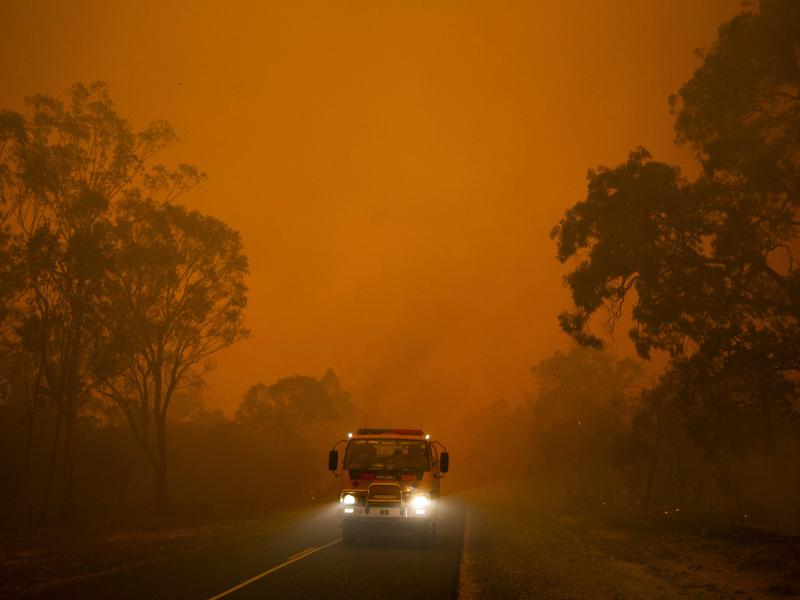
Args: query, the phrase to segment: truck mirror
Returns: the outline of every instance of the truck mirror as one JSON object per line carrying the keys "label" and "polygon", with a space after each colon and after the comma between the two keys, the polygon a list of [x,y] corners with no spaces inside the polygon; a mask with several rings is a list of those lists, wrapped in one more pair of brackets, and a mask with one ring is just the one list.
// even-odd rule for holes
{"label": "truck mirror", "polygon": [[447,473],[449,469],[449,452],[441,452],[439,464],[441,473]]}
{"label": "truck mirror", "polygon": [[330,450],[328,458],[328,469],[332,471],[336,471],[338,464],[338,450]]}

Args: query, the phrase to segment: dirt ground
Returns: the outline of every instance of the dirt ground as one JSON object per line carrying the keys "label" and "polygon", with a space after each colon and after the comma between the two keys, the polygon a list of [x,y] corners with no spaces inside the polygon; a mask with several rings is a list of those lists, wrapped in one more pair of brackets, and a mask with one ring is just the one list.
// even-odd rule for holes
{"label": "dirt ground", "polygon": [[600,510],[594,511],[558,511],[538,509],[523,501],[503,499],[484,492],[469,495],[469,507],[461,565],[460,597],[465,600],[489,598],[752,598],[800,598],[800,538],[784,536],[714,524],[710,520],[678,514],[643,514],[639,511]]}

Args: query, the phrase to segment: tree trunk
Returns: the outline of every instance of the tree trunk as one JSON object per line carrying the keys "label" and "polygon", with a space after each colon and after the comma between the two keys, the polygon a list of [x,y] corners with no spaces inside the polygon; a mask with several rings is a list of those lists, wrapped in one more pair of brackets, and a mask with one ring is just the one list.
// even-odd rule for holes
{"label": "tree trunk", "polygon": [[33,519],[32,478],[33,480],[32,469],[32,456],[33,438],[35,419],[35,406],[28,416],[26,439],[25,474],[25,496],[27,519],[29,525],[33,525]]}
{"label": "tree trunk", "polygon": [[156,495],[155,499],[157,512],[162,513],[166,513],[169,508],[168,483],[167,476],[167,455],[166,432],[166,420],[160,415],[156,415],[156,434],[157,438],[156,443]]}
{"label": "tree trunk", "polygon": [[62,456],[62,481],[60,505],[59,520],[60,524],[66,524],[72,522],[73,512],[72,498],[73,460],[73,441],[76,416],[71,399],[68,404],[68,410],[64,420],[65,420],[64,442]]}
{"label": "tree trunk", "polygon": [[34,526],[33,489],[33,469],[32,464],[33,442],[41,382],[41,371],[39,371],[34,382],[32,391],[27,389],[28,403],[26,441],[25,474],[26,486],[25,492],[26,496],[26,506],[27,518],[29,526]]}
{"label": "tree trunk", "polygon": [[49,502],[52,485],[57,465],[58,451],[60,440],[62,415],[61,410],[56,410],[56,426],[49,461],[47,474],[38,521],[40,525],[45,523],[49,509]]}
{"label": "tree trunk", "polygon": [[661,441],[661,437],[658,437],[650,453],[648,464],[646,481],[644,497],[642,505],[643,510],[647,511],[651,505],[653,483],[658,463],[658,452]]}

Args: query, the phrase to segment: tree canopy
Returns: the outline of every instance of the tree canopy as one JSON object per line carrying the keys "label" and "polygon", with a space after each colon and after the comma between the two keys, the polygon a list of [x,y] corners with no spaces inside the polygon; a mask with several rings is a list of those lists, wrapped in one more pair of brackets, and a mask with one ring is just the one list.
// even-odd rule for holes
{"label": "tree canopy", "polygon": [[589,331],[590,320],[601,308],[607,308],[611,327],[621,315],[624,302],[631,303],[634,326],[630,333],[641,356],[648,356],[652,348],[664,349],[677,358],[704,348],[717,353],[766,357],[781,371],[800,368],[800,271],[792,253],[798,242],[800,198],[800,78],[797,57],[800,34],[800,6],[792,2],[766,0],[723,26],[715,44],[705,53],[701,67],[673,99],[679,141],[692,145],[705,170],[691,182],[675,166],[655,161],[645,149],[632,151],[627,162],[614,168],[600,167],[589,172],[587,197],[573,206],[553,230],[561,262],[578,262],[564,280],[572,292],[575,309],[561,315],[561,326],[580,342],[597,345],[600,339]]}
{"label": "tree canopy", "polygon": [[[575,307],[559,316],[562,328],[580,343],[600,347],[602,338],[592,331],[596,315],[605,313],[605,325],[611,330],[625,313],[633,320],[629,334],[641,356],[647,358],[653,350],[666,350],[682,383],[679,394],[691,433],[708,448],[725,443],[740,444],[748,432],[767,429],[788,415],[798,415],[796,376],[800,370],[800,267],[794,257],[800,238],[800,4],[789,0],[762,0],[723,25],[714,44],[702,54],[702,64],[671,100],[678,142],[691,146],[702,168],[699,176],[690,180],[675,166],[654,160],[647,150],[639,148],[631,152],[626,162],[613,168],[601,167],[589,171],[586,198],[572,206],[553,230],[560,262],[573,265],[565,280]],[[754,428],[743,425],[755,415],[761,424]]]}
{"label": "tree canopy", "polygon": [[322,378],[300,375],[286,377],[269,386],[260,383],[253,386],[245,393],[236,415],[237,421],[260,431],[276,435],[291,435],[311,423],[329,421],[349,416],[353,413],[353,404],[349,394],[342,389],[339,379],[333,370],[328,369]]}
{"label": "tree canopy", "polygon": [[103,360],[97,362],[98,391],[115,402],[123,412],[155,471],[157,482],[157,504],[164,509],[167,504],[167,451],[166,434],[167,414],[176,391],[198,379],[204,361],[220,350],[245,337],[248,333],[243,323],[247,289],[243,279],[249,270],[239,234],[222,222],[170,202],[159,202],[132,197],[120,202],[113,223],[114,259],[106,278],[103,311]]}
{"label": "tree canopy", "polygon": [[[153,161],[176,137],[166,121],[154,121],[138,132],[117,111],[106,85],[98,81],[89,85],[77,84],[70,89],[66,102],[40,93],[27,99],[25,114],[3,111],[0,115],[0,311],[4,321],[0,336],[41,386],[45,399],[57,409],[50,473],[42,506],[45,514],[50,483],[60,479],[62,519],[68,518],[71,496],[73,435],[80,408],[99,392],[113,399],[128,417],[137,434],[151,421],[155,424],[158,485],[166,490],[166,414],[174,390],[189,379],[194,366],[247,334],[242,323],[246,297],[247,262],[238,233],[219,221],[176,204],[174,200],[206,178],[195,166],[182,164],[172,170]],[[131,420],[131,406],[138,407],[137,418]],[[159,502],[165,504],[165,490]]]}

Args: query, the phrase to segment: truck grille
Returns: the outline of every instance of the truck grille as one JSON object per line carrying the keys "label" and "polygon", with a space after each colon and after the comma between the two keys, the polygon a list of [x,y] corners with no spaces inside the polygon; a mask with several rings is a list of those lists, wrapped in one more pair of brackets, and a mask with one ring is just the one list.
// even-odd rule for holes
{"label": "truck grille", "polygon": [[399,485],[393,484],[373,484],[369,486],[368,499],[368,504],[372,505],[389,506],[400,506],[401,502],[401,489]]}

